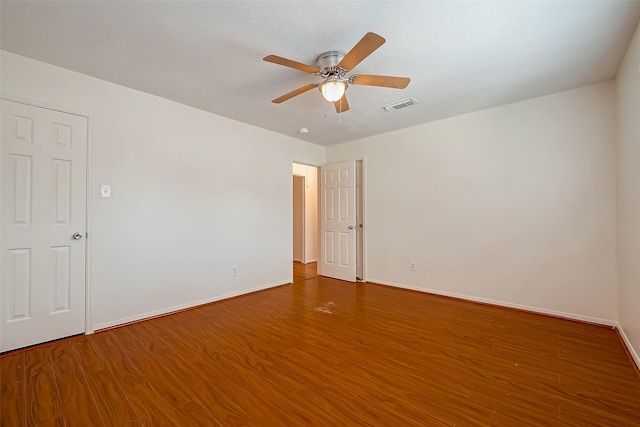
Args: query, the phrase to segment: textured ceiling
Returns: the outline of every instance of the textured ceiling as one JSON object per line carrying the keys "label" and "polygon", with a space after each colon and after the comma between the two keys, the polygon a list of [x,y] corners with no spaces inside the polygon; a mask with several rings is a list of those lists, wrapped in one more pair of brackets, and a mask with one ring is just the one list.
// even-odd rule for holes
{"label": "textured ceiling", "polygon": [[[613,79],[640,16],[640,2],[605,1],[543,2],[491,2],[311,1],[111,2],[1,1],[1,45],[3,49],[166,98],[247,123],[325,146],[603,81]],[[317,54],[330,50],[348,51],[368,31],[378,33],[388,41],[354,69],[358,73],[411,77],[411,84],[403,90],[365,86],[350,86],[347,93],[351,110],[339,115],[316,89],[277,105],[269,101],[306,84],[320,81],[319,77],[262,61],[263,56],[273,54],[313,65]],[[415,97],[420,104],[392,112],[383,111],[382,106],[409,97]],[[296,131],[304,126],[310,130],[305,136]]]}

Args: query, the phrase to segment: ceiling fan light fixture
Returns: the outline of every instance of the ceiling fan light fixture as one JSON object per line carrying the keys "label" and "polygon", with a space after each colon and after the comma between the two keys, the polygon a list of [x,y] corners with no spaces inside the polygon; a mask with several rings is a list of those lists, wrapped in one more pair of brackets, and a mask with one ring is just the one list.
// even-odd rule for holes
{"label": "ceiling fan light fixture", "polygon": [[341,51],[328,51],[321,54],[317,57],[315,67],[275,55],[265,56],[262,60],[284,66],[315,75],[324,79],[321,83],[311,83],[285,94],[271,101],[273,103],[279,104],[314,88],[318,88],[324,99],[334,104],[335,109],[338,114],[349,110],[349,105],[345,93],[350,84],[357,85],[374,86],[398,89],[405,89],[410,82],[410,78],[378,75],[355,75],[347,76],[357,65],[385,43],[385,38],[369,31],[347,54]]}
{"label": "ceiling fan light fixture", "polygon": [[320,85],[320,90],[323,96],[327,101],[332,102],[338,101],[344,94],[346,90],[347,84],[345,81],[334,79],[329,78],[324,82]]}

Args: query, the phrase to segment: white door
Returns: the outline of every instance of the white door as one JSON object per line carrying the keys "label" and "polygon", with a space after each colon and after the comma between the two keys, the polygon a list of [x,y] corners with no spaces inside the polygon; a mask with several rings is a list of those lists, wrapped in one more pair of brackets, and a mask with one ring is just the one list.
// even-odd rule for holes
{"label": "white door", "polygon": [[356,278],[356,176],[355,161],[325,166],[321,167],[321,187],[320,247],[319,273],[324,276],[355,282]]}
{"label": "white door", "polygon": [[2,181],[0,221],[1,259],[0,351],[6,351],[85,332],[85,259],[87,118],[79,116],[2,100],[1,158],[0,164]]}

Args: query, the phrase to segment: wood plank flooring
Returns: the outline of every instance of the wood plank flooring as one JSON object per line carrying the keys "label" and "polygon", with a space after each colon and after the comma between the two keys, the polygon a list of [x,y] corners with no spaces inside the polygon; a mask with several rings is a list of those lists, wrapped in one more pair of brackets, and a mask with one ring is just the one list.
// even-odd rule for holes
{"label": "wood plank flooring", "polygon": [[298,282],[312,278],[318,277],[317,268],[317,264],[316,262],[305,264],[298,262],[293,262],[293,277],[294,283],[298,283]]}
{"label": "wood plank flooring", "polygon": [[633,426],[640,426],[640,380],[614,329],[595,326],[373,284],[353,284],[315,276],[315,265],[298,265],[294,283],[87,336],[79,336],[0,356],[1,382],[0,423],[3,427],[46,426],[125,426],[148,427],[175,426]]}

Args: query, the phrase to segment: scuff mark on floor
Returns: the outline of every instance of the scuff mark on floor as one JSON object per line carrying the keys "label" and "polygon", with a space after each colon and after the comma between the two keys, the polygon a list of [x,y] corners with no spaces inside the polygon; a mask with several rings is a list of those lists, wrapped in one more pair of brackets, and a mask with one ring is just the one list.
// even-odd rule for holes
{"label": "scuff mark on floor", "polygon": [[329,301],[315,308],[316,311],[327,314],[333,314],[333,313],[329,307],[333,307],[337,304],[333,301]]}

